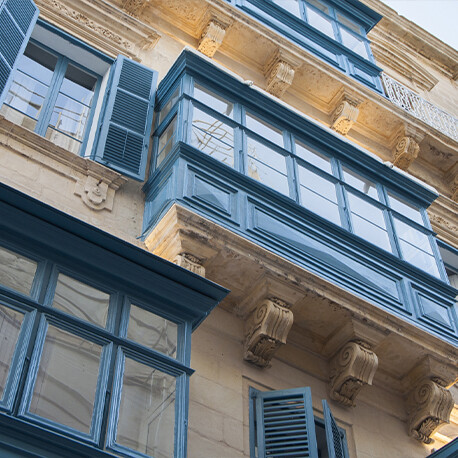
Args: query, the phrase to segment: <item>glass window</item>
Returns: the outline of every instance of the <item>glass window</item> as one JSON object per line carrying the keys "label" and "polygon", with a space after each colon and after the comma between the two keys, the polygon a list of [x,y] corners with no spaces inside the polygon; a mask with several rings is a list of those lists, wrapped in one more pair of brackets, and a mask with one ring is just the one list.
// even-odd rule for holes
{"label": "glass window", "polygon": [[96,325],[104,327],[107,320],[110,297],[108,294],[63,274],[59,274],[55,291],[53,302],[53,306],[65,312]]}
{"label": "glass window", "polygon": [[301,18],[301,13],[300,0],[275,0],[275,3],[290,13],[296,16],[297,17]]}
{"label": "glass window", "polygon": [[331,174],[332,173],[331,162],[329,158],[321,154],[311,150],[310,148],[305,145],[301,143],[296,141],[295,145],[296,149],[296,155],[311,164]]}
{"label": "glass window", "polygon": [[416,207],[399,198],[391,193],[388,193],[390,206],[395,210],[406,217],[422,225],[424,225],[423,219],[420,210]]}
{"label": "glass window", "polygon": [[246,126],[253,131],[259,135],[263,138],[269,140],[279,146],[283,146],[283,136],[282,131],[274,127],[268,123],[248,113],[246,115]]}
{"label": "glass window", "polygon": [[37,377],[34,385],[32,399],[28,410],[32,414],[39,416],[82,432],[86,434],[90,434],[102,348],[102,346],[58,328],[52,325],[48,325],[45,341],[39,365]]}
{"label": "glass window", "polygon": [[345,182],[361,192],[375,199],[379,200],[379,199],[375,183],[367,179],[345,167],[342,167],[343,175]]}
{"label": "glass window", "polygon": [[159,118],[158,123],[160,124],[165,118],[170,111],[171,109],[176,103],[178,101],[180,90],[179,85],[174,91],[167,102],[162,109],[159,114]]}
{"label": "glass window", "polygon": [[361,33],[361,27],[351,20],[345,16],[338,12],[336,14],[337,19],[339,22],[347,27],[357,33]]}
{"label": "glass window", "polygon": [[194,107],[193,113],[192,130],[192,135],[191,144],[205,153],[232,167],[234,166],[234,151],[233,147],[234,137],[234,129],[218,119],[205,112]]}
{"label": "glass window", "polygon": [[122,385],[121,400],[118,419],[116,439],[117,444],[156,458],[174,458],[175,404],[176,381],[175,377],[127,357],[124,360],[124,368]]}
{"label": "glass window", "polygon": [[324,16],[312,8],[307,8],[307,19],[309,24],[313,27],[322,32],[331,38],[335,38],[334,30],[331,19]]}
{"label": "glass window", "polygon": [[159,152],[157,157],[156,168],[161,164],[171,151],[175,143],[176,139],[177,117],[175,116],[169,124],[165,130],[159,138],[158,149]]}
{"label": "glass window", "polygon": [[0,247],[0,285],[10,288],[18,292],[26,295],[30,295],[33,281],[34,279],[37,267],[37,263],[2,247]]}
{"label": "glass window", "polygon": [[348,48],[366,59],[370,58],[366,46],[365,41],[351,33],[344,28],[340,26],[340,32],[342,39],[342,43]]}
{"label": "glass window", "polygon": [[178,325],[170,321],[151,312],[132,304],[130,308],[130,312],[127,333],[127,338],[147,347],[158,351],[172,357],[176,357],[177,345],[177,339]]}
{"label": "glass window", "polygon": [[0,401],[3,399],[5,391],[8,376],[19,335],[24,318],[24,314],[0,304],[0,387]]}
{"label": "glass window", "polygon": [[226,116],[232,117],[233,113],[233,104],[224,98],[219,96],[211,91],[195,83],[194,90],[194,98],[205,105]]}
{"label": "glass window", "polygon": [[251,137],[247,137],[248,176],[286,195],[289,195],[288,179],[286,175],[286,157],[270,148],[264,144],[255,140]]}

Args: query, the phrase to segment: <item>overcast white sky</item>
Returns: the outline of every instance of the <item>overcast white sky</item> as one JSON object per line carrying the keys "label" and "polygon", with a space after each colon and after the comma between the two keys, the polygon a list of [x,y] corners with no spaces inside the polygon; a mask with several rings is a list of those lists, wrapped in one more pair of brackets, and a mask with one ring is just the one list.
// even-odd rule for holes
{"label": "overcast white sky", "polygon": [[403,16],[419,25],[426,30],[446,43],[458,50],[458,0],[381,0],[386,4]]}

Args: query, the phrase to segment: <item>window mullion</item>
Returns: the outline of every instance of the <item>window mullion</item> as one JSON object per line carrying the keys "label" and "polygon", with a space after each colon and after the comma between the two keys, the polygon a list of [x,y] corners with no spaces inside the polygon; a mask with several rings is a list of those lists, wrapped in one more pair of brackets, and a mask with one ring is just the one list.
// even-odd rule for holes
{"label": "window mullion", "polygon": [[45,136],[55,105],[65,74],[68,63],[68,59],[62,56],[60,56],[53,74],[43,106],[42,112],[40,114],[35,130],[38,135]]}

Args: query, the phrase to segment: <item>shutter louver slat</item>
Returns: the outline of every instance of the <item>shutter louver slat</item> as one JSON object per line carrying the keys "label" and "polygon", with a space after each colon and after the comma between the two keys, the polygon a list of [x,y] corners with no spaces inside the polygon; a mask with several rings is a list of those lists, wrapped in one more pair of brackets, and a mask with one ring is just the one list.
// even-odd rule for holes
{"label": "shutter louver slat", "polygon": [[38,9],[32,0],[6,0],[0,4],[0,107],[6,95],[10,79],[19,58],[23,53],[33,28],[38,17]]}
{"label": "shutter louver slat", "polygon": [[336,422],[326,401],[327,400],[322,401],[323,406],[324,418],[328,451],[329,458],[346,458],[346,454],[344,449],[343,440],[339,429]]}
{"label": "shutter louver slat", "polygon": [[112,68],[111,85],[107,99],[101,123],[102,127],[92,157],[96,160],[127,175],[140,180],[144,179],[152,121],[153,109],[157,76],[157,72],[127,58],[123,56],[119,56]]}
{"label": "shutter louver slat", "polygon": [[259,458],[273,457],[292,457],[317,458],[317,449],[310,388],[298,388],[298,389],[268,392],[258,392],[256,396],[257,438]]}

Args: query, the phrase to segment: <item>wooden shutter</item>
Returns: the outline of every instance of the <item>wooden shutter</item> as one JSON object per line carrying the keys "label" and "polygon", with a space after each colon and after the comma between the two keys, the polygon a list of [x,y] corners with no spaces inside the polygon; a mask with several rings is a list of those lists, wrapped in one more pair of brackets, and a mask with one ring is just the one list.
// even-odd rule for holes
{"label": "wooden shutter", "polygon": [[7,92],[13,71],[17,64],[19,58],[23,53],[38,17],[39,11],[35,4],[32,0],[0,0],[0,106],[2,105]]}
{"label": "wooden shutter", "polygon": [[111,69],[110,86],[107,92],[100,130],[93,156],[95,160],[119,171],[124,174],[140,180],[144,179],[152,121],[156,85],[157,81],[157,72],[123,56],[119,56]]}
{"label": "wooden shutter", "polygon": [[326,400],[322,400],[323,407],[326,437],[329,458],[347,458],[346,449],[341,433],[337,425],[329,407]]}
{"label": "wooden shutter", "polygon": [[286,390],[265,392],[256,392],[255,396],[256,414],[256,429],[258,453],[258,458],[273,457],[292,457],[296,458],[309,457],[318,458],[311,394],[309,387]]}

